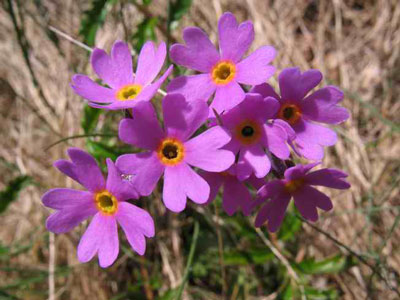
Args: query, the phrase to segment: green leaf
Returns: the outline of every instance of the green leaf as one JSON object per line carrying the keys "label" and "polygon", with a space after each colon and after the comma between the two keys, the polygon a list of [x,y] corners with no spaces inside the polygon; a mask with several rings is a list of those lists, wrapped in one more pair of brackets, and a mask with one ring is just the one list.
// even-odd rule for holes
{"label": "green leaf", "polygon": [[91,8],[87,10],[83,13],[83,17],[81,21],[81,25],[80,27],[79,34],[83,36],[85,45],[86,44],[89,46],[93,46],[95,42],[95,39],[97,31],[103,24],[104,22],[110,5],[114,4],[116,0],[92,0]]}
{"label": "green leaf", "polygon": [[280,228],[278,235],[278,239],[282,241],[286,241],[291,240],[295,238],[297,232],[301,229],[302,223],[300,219],[295,216],[297,215],[291,214],[287,214]]}
{"label": "green leaf", "polygon": [[340,255],[338,255],[319,261],[315,261],[313,258],[305,260],[298,264],[297,266],[299,270],[306,274],[323,274],[338,273],[354,265],[354,261],[349,257],[344,256]]}
{"label": "green leaf", "polygon": [[90,107],[90,106],[86,104],[84,105],[84,109],[83,116],[81,122],[81,126],[84,131],[85,134],[89,134],[89,133],[93,132],[96,127],[99,117],[103,111],[103,110],[95,108]]}
{"label": "green leaf", "polygon": [[18,197],[20,191],[30,184],[32,183],[32,181],[31,177],[24,175],[17,177],[10,181],[4,190],[0,192],[0,213],[3,213],[11,202],[15,201]]}
{"label": "green leaf", "polygon": [[272,252],[267,250],[265,248],[261,249],[251,249],[248,251],[242,251],[242,252],[235,250],[228,251],[224,252],[224,263],[231,266],[238,265],[246,265],[250,263],[257,264],[263,264],[268,261],[272,259],[274,256]]}
{"label": "green leaf", "polygon": [[190,8],[192,4],[192,0],[176,0],[170,2],[169,11],[168,22],[168,26],[171,30],[177,26],[179,20],[187,13]]}
{"label": "green leaf", "polygon": [[[310,299],[319,300],[331,300],[338,299],[338,294],[337,290],[333,289],[319,290],[312,287],[305,286],[304,289],[304,293],[307,299],[312,300]],[[293,284],[294,285],[288,284],[286,288],[284,290],[280,295],[279,299],[288,300],[297,299],[301,299],[302,295],[300,289],[297,285]]]}
{"label": "green leaf", "polygon": [[137,27],[137,31],[133,34],[132,39],[134,46],[134,47],[138,53],[142,47],[147,40],[151,40],[156,41],[156,37],[155,30],[158,20],[157,16],[151,18],[147,18],[142,21]]}

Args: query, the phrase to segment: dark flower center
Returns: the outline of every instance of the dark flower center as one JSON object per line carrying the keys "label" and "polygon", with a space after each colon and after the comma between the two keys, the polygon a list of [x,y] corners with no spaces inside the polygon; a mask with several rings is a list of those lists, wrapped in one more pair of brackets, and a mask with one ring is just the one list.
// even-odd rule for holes
{"label": "dark flower center", "polygon": [[251,137],[254,133],[254,129],[250,126],[246,126],[241,130],[241,134],[245,137]]}
{"label": "dark flower center", "polygon": [[294,112],[294,108],[289,106],[290,107],[285,107],[283,110],[283,117],[288,120],[290,120],[293,116]]}
{"label": "dark flower center", "polygon": [[178,157],[178,147],[176,145],[167,143],[169,144],[167,144],[165,145],[162,150],[163,156],[168,159],[174,159]]}

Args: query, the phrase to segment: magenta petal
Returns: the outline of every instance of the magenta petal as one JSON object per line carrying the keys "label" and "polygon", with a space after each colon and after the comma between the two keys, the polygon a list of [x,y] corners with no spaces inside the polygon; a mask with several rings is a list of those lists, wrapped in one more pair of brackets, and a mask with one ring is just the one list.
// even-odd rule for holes
{"label": "magenta petal", "polygon": [[[78,181],[81,184],[91,192],[96,192],[105,188],[105,183],[103,175],[94,158],[90,155],[84,151],[77,148],[69,148],[67,151],[71,159],[72,163],[70,166],[70,171],[73,171],[74,176]],[[59,164],[55,164],[56,168]]]}
{"label": "magenta petal", "polygon": [[[294,198],[295,205],[303,217],[308,220],[314,222],[318,220],[317,203],[322,204],[323,207],[327,208],[330,206],[326,204],[326,199],[321,199],[324,197],[328,197],[311,187],[306,185],[300,189],[295,192],[293,196]],[[323,196],[319,195],[321,194],[324,195]],[[328,200],[330,202],[329,197]]]}
{"label": "magenta petal", "polygon": [[322,73],[318,70],[309,70],[301,74],[300,68],[289,68],[285,69],[280,73],[279,78],[279,83],[281,94],[283,100],[299,101],[305,97],[308,92],[312,89],[317,86],[322,79]]}
{"label": "magenta petal", "polygon": [[238,24],[234,15],[229,12],[225,12],[220,18],[218,22],[219,44],[221,52],[222,59],[226,59],[235,62],[239,61],[240,59],[245,53],[249,48],[254,39],[254,30],[252,22],[248,21],[244,22],[239,25]]}
{"label": "magenta petal", "polygon": [[92,53],[90,58],[92,66],[97,75],[108,85],[114,89],[117,89],[124,85],[131,83],[132,82],[126,82],[122,81],[119,75],[119,71],[113,63],[111,58],[103,49],[95,48]]}
{"label": "magenta petal", "polygon": [[168,136],[174,137],[179,139],[183,142],[190,138],[199,127],[206,121],[208,114],[208,107],[206,102],[199,100],[188,102],[181,94],[169,94],[164,97],[162,104],[165,128]]}
{"label": "magenta petal", "polygon": [[251,196],[248,189],[243,182],[238,181],[235,177],[231,176],[225,181],[223,196],[223,207],[226,213],[231,216],[235,213],[236,210],[240,208],[245,215],[247,215],[251,212],[248,208],[251,202]]}
{"label": "magenta petal", "polygon": [[241,149],[239,153],[239,158],[236,166],[236,172],[237,178],[241,181],[248,179],[253,172],[253,169],[249,162],[244,158],[246,151],[245,149]]}
{"label": "magenta petal", "polygon": [[210,117],[214,116],[213,109],[215,109],[220,115],[223,111],[227,111],[238,105],[240,103],[245,99],[245,93],[240,85],[235,81],[233,81],[227,85],[217,87],[215,96],[213,101],[210,106]]}
{"label": "magenta petal", "polygon": [[149,150],[156,150],[164,136],[164,134],[158,122],[156,113],[151,103],[147,102],[142,102],[133,108],[132,112],[133,118],[131,119],[125,119],[121,120],[119,127],[119,138],[126,143],[133,145],[137,147],[142,148]]}
{"label": "magenta petal", "polygon": [[80,262],[84,263],[90,261],[94,257],[98,250],[101,243],[102,235],[102,220],[103,216],[98,212],[93,218],[81,239],[78,245],[77,252],[78,258]]}
{"label": "magenta petal", "polygon": [[126,154],[118,157],[116,163],[117,168],[123,173],[131,177],[130,182],[139,193],[140,195],[147,196],[151,194],[155,187],[163,172],[165,168],[160,162],[156,153],[154,152],[143,152],[145,153],[131,154]]}
{"label": "magenta petal", "polygon": [[270,201],[264,206],[262,207],[257,215],[255,222],[255,227],[261,227],[267,220],[267,227],[270,232],[276,232],[280,226],[284,218],[286,210],[291,198],[290,194],[282,192],[277,195]]}
{"label": "magenta petal", "polygon": [[54,188],[46,192],[42,197],[42,201],[45,206],[55,209],[65,209],[87,204],[94,203],[94,197],[92,193],[85,191],[76,190],[67,188]]}
{"label": "magenta petal", "polygon": [[260,199],[265,200],[269,198],[271,198],[278,194],[282,192],[284,188],[284,182],[281,180],[273,180],[268,182],[258,190],[257,195],[257,199]]}
{"label": "magenta petal", "polygon": [[337,189],[346,189],[350,188],[350,184],[342,178],[347,177],[347,174],[339,170],[333,169],[321,169],[307,174],[305,178],[308,184],[313,185],[324,186]]}
{"label": "magenta petal", "polygon": [[337,88],[333,86],[328,86],[317,91],[312,94],[306,98],[301,102],[301,110],[303,115],[307,118],[311,120],[331,124],[338,124],[348,119],[349,117],[349,113],[347,109],[343,107],[336,105],[338,103],[343,99],[343,92]]}
{"label": "magenta petal", "polygon": [[139,194],[136,190],[134,186],[130,181],[123,179],[121,174],[114,164],[111,159],[107,158],[106,160],[108,172],[107,182],[106,185],[106,189],[120,201],[124,201],[130,199],[139,199]]}
{"label": "magenta petal", "polygon": [[196,75],[184,76],[180,76],[172,80],[167,87],[167,93],[178,93],[183,95],[188,101],[197,100],[203,100],[206,102],[214,92],[217,86],[213,82],[211,76],[208,74],[198,74]]}
{"label": "magenta petal", "polygon": [[225,177],[219,173],[207,172],[201,172],[200,174],[206,181],[209,184],[210,188],[210,195],[208,201],[207,199],[207,204],[213,201],[217,195],[220,188],[224,181]]}
{"label": "magenta petal", "polygon": [[132,63],[132,58],[130,50],[128,44],[124,42],[120,41],[116,41],[113,46],[111,52],[111,56],[114,67],[118,72],[119,84],[122,85],[132,83],[134,79]]}
{"label": "magenta petal", "polygon": [[263,83],[271,77],[275,72],[275,68],[269,64],[276,56],[276,51],[273,47],[269,46],[263,46],[255,51],[249,56],[237,64],[237,74],[235,78],[238,82],[245,84],[253,85],[257,85]]}
{"label": "magenta petal", "polygon": [[116,216],[117,219],[124,231],[131,246],[138,254],[142,255],[145,253],[146,245],[144,236],[153,237],[155,233],[154,222],[152,218],[148,212],[127,202],[123,202],[119,204],[119,207]]}
{"label": "magenta petal", "polygon": [[228,143],[231,138],[228,132],[218,125],[209,129],[185,143],[185,162],[191,165],[210,172],[220,172],[226,170],[234,163],[235,157],[231,151],[219,149]]}
{"label": "magenta petal", "polygon": [[135,83],[145,86],[152,82],[157,75],[160,71],[164,63],[166,55],[166,45],[163,41],[157,49],[152,41],[147,41],[143,46],[140,52],[138,59],[138,63],[137,67]]}
{"label": "magenta petal", "polygon": [[335,144],[337,140],[337,136],[334,131],[326,127],[300,119],[297,123],[292,126],[296,133],[296,137],[295,142],[297,146],[297,150],[305,157],[309,159],[316,160],[321,160],[323,156],[323,150],[322,146],[331,146]]}
{"label": "magenta petal", "polygon": [[183,33],[183,38],[186,44],[187,45],[178,44],[174,44],[170,49],[170,57],[176,64],[184,66],[188,68],[196,70],[202,72],[209,72],[212,68],[218,61],[220,58],[219,54],[207,36],[200,28],[194,27],[187,27]]}
{"label": "magenta petal", "polygon": [[185,163],[182,163],[173,167],[166,167],[164,178],[163,200],[166,207],[172,211],[179,212],[185,208],[186,204],[186,196],[196,203],[201,204],[206,203],[210,194],[210,188],[206,181],[194,171]]}
{"label": "magenta petal", "polygon": [[260,94],[263,98],[270,97],[274,98],[275,99],[280,100],[280,98],[278,94],[275,91],[272,86],[267,83],[263,83],[253,87],[250,91],[250,93],[256,93]]}
{"label": "magenta petal", "polygon": [[94,201],[89,202],[85,202],[80,205],[73,206],[67,207],[61,210],[57,211],[48,217],[46,224],[46,228],[50,231],[56,233],[64,233],[69,231],[91,216],[92,216],[98,212],[95,206]]}
{"label": "magenta petal", "polygon": [[262,148],[261,145],[256,144],[246,148],[245,150],[243,149],[240,151],[244,151],[243,157],[245,161],[249,162],[248,163],[252,168],[256,177],[259,178],[265,177],[267,175],[271,168],[271,162]]}
{"label": "magenta petal", "polygon": [[102,235],[98,250],[99,264],[102,268],[106,268],[113,264],[116,259],[117,259],[119,251],[119,244],[117,224],[116,220],[114,216],[102,216],[100,234]]}
{"label": "magenta petal", "polygon": [[115,101],[115,90],[101,86],[93,81],[88,76],[84,75],[77,74],[72,77],[72,81],[71,86],[75,93],[84,98],[88,100],[97,102],[102,103],[111,103]]}
{"label": "magenta petal", "polygon": [[289,180],[293,180],[298,179],[303,177],[313,168],[319,164],[321,163],[319,162],[314,162],[316,163],[312,163],[304,165],[299,164],[293,167],[288,168],[284,173],[285,179]]}
{"label": "magenta petal", "polygon": [[290,156],[290,151],[286,143],[288,138],[287,135],[286,130],[273,122],[272,124],[264,124],[265,139],[264,142],[265,147],[280,159],[286,159]]}

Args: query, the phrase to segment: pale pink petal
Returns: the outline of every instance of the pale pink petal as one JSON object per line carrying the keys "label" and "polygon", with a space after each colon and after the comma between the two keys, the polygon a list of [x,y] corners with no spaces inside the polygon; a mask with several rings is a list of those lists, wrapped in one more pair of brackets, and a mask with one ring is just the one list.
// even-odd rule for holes
{"label": "pale pink petal", "polygon": [[93,218],[85,232],[81,238],[77,248],[77,255],[80,262],[85,263],[89,261],[94,257],[98,250],[101,243],[102,237],[102,221],[103,217],[101,213],[97,213]]}
{"label": "pale pink petal", "polygon": [[95,48],[92,53],[90,58],[92,66],[98,77],[102,79],[106,84],[115,89],[117,89],[124,85],[131,83],[132,82],[125,82],[121,81],[119,75],[119,71],[113,63],[111,58],[103,49]]}
{"label": "pale pink petal", "polygon": [[133,69],[132,64],[132,58],[130,50],[128,44],[124,42],[120,41],[116,41],[113,46],[111,52],[111,56],[113,65],[118,72],[119,85],[129,84],[134,81]]}
{"label": "pale pink petal", "polygon": [[101,243],[99,243],[98,248],[99,265],[103,268],[107,268],[114,263],[118,256],[119,250],[119,245],[117,224],[115,216],[101,216],[102,220],[101,221],[101,228],[99,234],[101,234]]}
{"label": "pale pink petal", "polygon": [[254,172],[254,175],[259,178],[265,177],[267,175],[271,168],[271,163],[269,159],[264,151],[260,145],[256,144],[245,148],[247,149],[245,149],[240,150],[245,153],[243,153],[243,158],[252,168]]}
{"label": "pale pink petal", "polygon": [[111,103],[116,101],[115,95],[116,91],[112,89],[101,86],[93,81],[87,75],[76,74],[72,78],[71,86],[75,93],[84,98],[91,101],[102,103]]}
{"label": "pale pink petal", "polygon": [[157,49],[152,41],[147,41],[143,46],[140,52],[138,59],[137,69],[136,74],[135,83],[145,86],[152,82],[160,71],[164,63],[166,55],[166,44],[162,41]]}

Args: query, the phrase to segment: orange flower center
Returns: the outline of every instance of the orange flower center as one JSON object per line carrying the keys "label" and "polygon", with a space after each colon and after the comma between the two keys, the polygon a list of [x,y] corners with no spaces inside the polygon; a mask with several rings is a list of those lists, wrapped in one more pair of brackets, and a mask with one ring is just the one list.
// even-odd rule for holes
{"label": "orange flower center", "polygon": [[168,166],[172,166],[176,165],[182,161],[184,157],[184,146],[182,142],[174,138],[167,138],[163,140],[162,141],[158,148],[157,153],[160,160],[163,164]]}
{"label": "orange flower center", "polygon": [[288,181],[285,185],[285,188],[287,192],[292,193],[296,191],[301,188],[304,184],[304,179],[302,178],[298,178],[300,179],[296,179]]}
{"label": "orange flower center", "polygon": [[246,120],[242,122],[235,128],[235,133],[236,137],[242,144],[249,145],[253,144],[258,142],[261,136],[261,127],[259,123],[252,120]]}
{"label": "orange flower center", "polygon": [[223,85],[227,84],[233,80],[236,74],[236,67],[232,62],[226,61],[221,61],[214,66],[211,73],[213,81],[217,84],[219,85]]}
{"label": "orange flower center", "polygon": [[286,103],[281,106],[279,111],[278,114],[278,118],[279,118],[287,122],[292,125],[296,123],[300,118],[302,114],[300,109],[298,105],[291,103]]}
{"label": "orange flower center", "polygon": [[141,92],[142,88],[142,86],[138,84],[132,84],[125,86],[118,90],[116,94],[116,98],[121,101],[124,101],[131,100],[135,99],[137,95]]}
{"label": "orange flower center", "polygon": [[95,194],[95,202],[97,207],[99,211],[105,214],[110,215],[114,214],[117,211],[118,207],[118,202],[116,198],[111,193],[106,190],[105,190]]}

